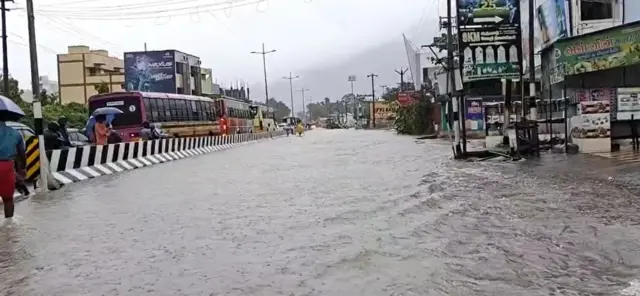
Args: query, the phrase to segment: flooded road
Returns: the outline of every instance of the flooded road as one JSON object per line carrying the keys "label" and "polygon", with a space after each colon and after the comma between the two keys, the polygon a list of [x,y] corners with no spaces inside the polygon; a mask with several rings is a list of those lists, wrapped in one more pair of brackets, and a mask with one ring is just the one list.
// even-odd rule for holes
{"label": "flooded road", "polygon": [[70,185],[45,197],[36,197],[17,205],[18,220],[0,225],[0,295],[387,295],[640,295],[631,285],[640,277],[640,205],[634,189],[617,185],[591,172],[606,165],[585,157],[546,156],[541,161],[468,163],[450,161],[451,147],[439,141],[418,142],[386,131],[312,131],[302,138],[291,137],[233,149]]}

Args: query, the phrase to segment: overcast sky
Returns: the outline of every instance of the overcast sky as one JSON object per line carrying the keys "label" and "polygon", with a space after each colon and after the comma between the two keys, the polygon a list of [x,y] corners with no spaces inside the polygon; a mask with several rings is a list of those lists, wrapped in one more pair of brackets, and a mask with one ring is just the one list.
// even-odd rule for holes
{"label": "overcast sky", "polygon": [[[36,5],[36,22],[40,75],[48,75],[53,79],[57,79],[56,54],[65,52],[67,46],[81,44],[108,50],[111,54],[121,57],[123,52],[143,50],[145,41],[149,50],[176,49],[201,57],[204,67],[213,69],[214,77],[223,83],[241,79],[250,84],[262,81],[262,64],[260,55],[249,55],[250,51],[260,50],[261,43],[265,42],[268,50],[276,48],[277,52],[268,56],[269,74],[278,78],[292,71],[313,70],[340,63],[356,54],[391,38],[397,38],[401,43],[401,34],[406,28],[418,26],[437,27],[438,11],[444,12],[444,0],[270,0],[266,1],[236,0],[109,0],[37,0]],[[30,88],[26,13],[24,0],[16,0],[15,9],[8,13],[9,59],[10,73],[21,82],[21,88]],[[224,6],[233,5],[238,7],[223,10]]]}

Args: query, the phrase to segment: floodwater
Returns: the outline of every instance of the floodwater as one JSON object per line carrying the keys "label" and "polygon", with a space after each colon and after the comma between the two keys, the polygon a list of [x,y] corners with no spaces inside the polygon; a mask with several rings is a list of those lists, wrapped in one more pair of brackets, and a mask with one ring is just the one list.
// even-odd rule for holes
{"label": "floodwater", "polygon": [[28,200],[17,205],[18,218],[0,225],[0,295],[407,295],[640,295],[634,286],[640,277],[640,208],[635,189],[607,181],[606,174],[617,170],[591,158],[548,155],[537,161],[469,163],[450,160],[451,147],[440,140],[418,141],[383,131],[318,130],[301,137],[283,138],[69,185],[62,190]]}

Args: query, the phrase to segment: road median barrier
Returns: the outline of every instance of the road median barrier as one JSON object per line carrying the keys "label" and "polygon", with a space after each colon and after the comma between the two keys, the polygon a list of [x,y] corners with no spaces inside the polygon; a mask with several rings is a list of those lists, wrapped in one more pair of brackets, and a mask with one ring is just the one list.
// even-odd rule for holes
{"label": "road median barrier", "polygon": [[106,175],[113,174],[166,162],[228,149],[258,141],[282,136],[285,132],[279,131],[270,133],[239,134],[235,135],[186,138],[174,138],[103,145],[92,145],[47,151],[51,171],[54,178],[59,182],[63,184],[73,183]]}

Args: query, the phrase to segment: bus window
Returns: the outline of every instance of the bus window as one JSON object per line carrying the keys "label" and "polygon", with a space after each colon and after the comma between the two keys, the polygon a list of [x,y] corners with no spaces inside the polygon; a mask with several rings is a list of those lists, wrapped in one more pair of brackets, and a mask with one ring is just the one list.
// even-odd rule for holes
{"label": "bus window", "polygon": [[166,121],[165,112],[164,100],[160,98],[156,99],[155,100],[157,105],[157,109],[158,113],[156,120],[158,122],[164,122]]}
{"label": "bus window", "polygon": [[191,101],[185,101],[186,108],[187,112],[186,116],[185,121],[190,121],[192,120],[193,112],[193,106]]}
{"label": "bus window", "polygon": [[176,100],[174,99],[168,99],[167,102],[167,107],[169,112],[169,116],[171,121],[177,121],[177,109]]}
{"label": "bus window", "polygon": [[181,121],[185,120],[187,115],[186,105],[184,100],[178,100],[176,101],[177,105],[177,110],[178,116],[179,114],[178,120]]}
{"label": "bus window", "polygon": [[196,120],[201,121],[205,120],[204,119],[204,111],[202,107],[202,105],[200,101],[196,101],[194,102],[196,107],[195,109],[196,111]]}
{"label": "bus window", "polygon": [[150,98],[151,114],[150,122],[158,122],[159,118],[158,107],[157,103],[157,99],[153,98]]}
{"label": "bus window", "polygon": [[142,122],[142,117],[141,108],[143,108],[143,103],[140,97],[127,95],[128,96],[114,96],[102,99],[90,100],[89,107],[90,113],[99,108],[108,106],[117,108],[124,113],[115,116],[112,122],[113,127],[117,129],[118,128],[134,126],[139,126]]}
{"label": "bus window", "polygon": [[146,120],[150,120],[151,116],[151,110],[150,99],[145,97],[144,99],[143,97],[145,113]]}
{"label": "bus window", "polygon": [[171,121],[171,113],[170,100],[166,99],[162,99],[162,100],[164,104],[164,121]]}

